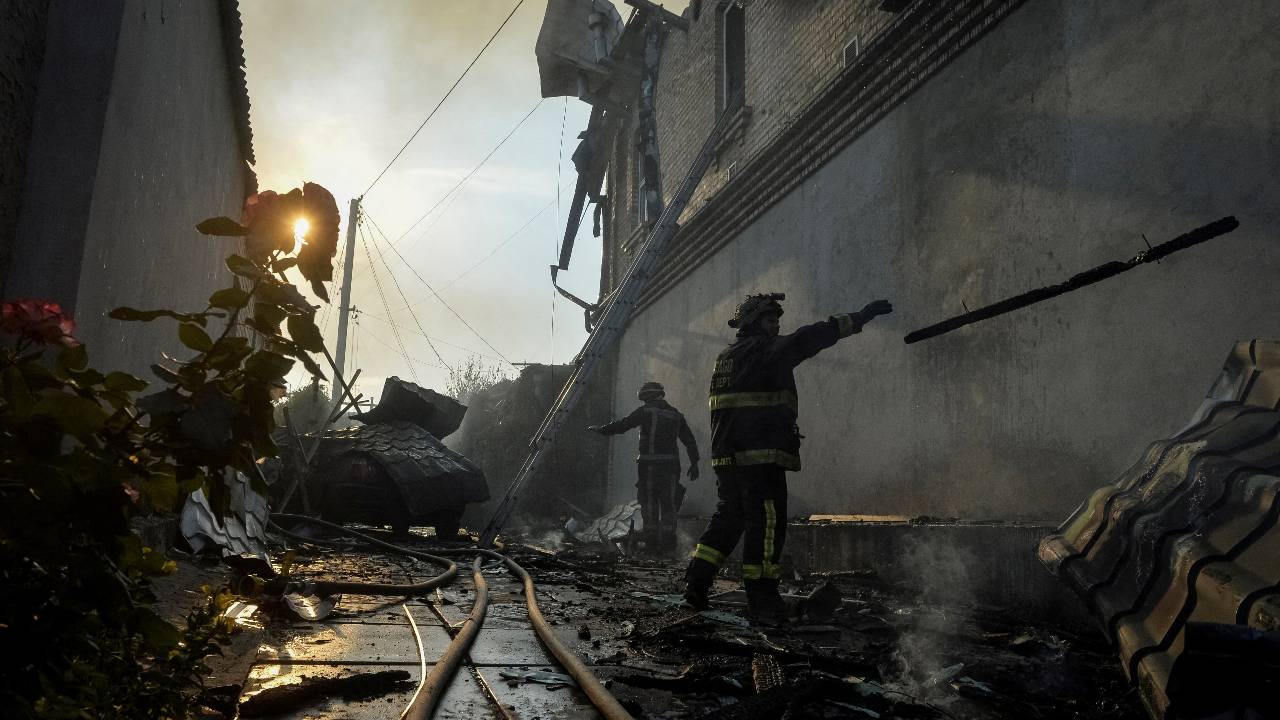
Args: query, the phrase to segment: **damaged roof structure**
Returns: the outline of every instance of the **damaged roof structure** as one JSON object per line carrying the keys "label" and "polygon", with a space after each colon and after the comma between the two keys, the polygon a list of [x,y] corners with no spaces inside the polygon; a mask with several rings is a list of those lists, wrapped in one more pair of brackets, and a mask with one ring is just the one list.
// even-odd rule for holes
{"label": "damaged roof structure", "polygon": [[1280,445],[1280,342],[1254,340],[1236,345],[1203,403],[1186,427],[1169,439],[1154,443],[1116,482],[1095,492],[1038,550],[1042,561],[1083,598],[1121,654],[1123,670],[1136,682],[1143,703],[1154,718],[1206,717],[1251,711],[1268,718],[1280,715],[1280,494]]}

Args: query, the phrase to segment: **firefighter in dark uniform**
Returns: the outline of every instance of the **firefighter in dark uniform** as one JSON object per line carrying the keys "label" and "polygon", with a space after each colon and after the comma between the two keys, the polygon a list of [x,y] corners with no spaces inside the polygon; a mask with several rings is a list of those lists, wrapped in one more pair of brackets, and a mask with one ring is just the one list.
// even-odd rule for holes
{"label": "firefighter in dark uniform", "polygon": [[588,429],[607,435],[621,434],[635,427],[640,428],[637,461],[639,479],[637,485],[646,547],[650,552],[669,553],[676,549],[676,514],[683,496],[683,487],[679,484],[680,462],[676,444],[677,438],[684,444],[689,457],[688,478],[692,481],[697,479],[699,455],[696,441],[683,415],[664,399],[665,389],[658,382],[646,382],[639,391],[638,397],[644,404],[622,419]]}
{"label": "firefighter in dark uniform", "polygon": [[718,504],[707,527],[694,550],[686,572],[686,602],[694,608],[706,609],[708,592],[718,568],[745,532],[742,572],[751,617],[765,621],[785,618],[786,608],[779,593],[780,563],[785,536],[787,492],[785,471],[800,470],[797,390],[793,373],[794,367],[844,338],[859,332],[872,318],[893,311],[889,301],[877,300],[855,313],[835,315],[786,335],[779,335],[782,293],[750,295],[738,308],[728,325],[737,329],[737,339],[718,355],[712,376],[709,401],[712,429],[712,464],[717,478]]}

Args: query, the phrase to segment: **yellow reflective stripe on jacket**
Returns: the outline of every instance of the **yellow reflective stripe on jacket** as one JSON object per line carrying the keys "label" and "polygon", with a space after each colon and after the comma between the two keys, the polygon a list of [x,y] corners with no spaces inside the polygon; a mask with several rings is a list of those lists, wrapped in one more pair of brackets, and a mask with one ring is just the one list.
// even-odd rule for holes
{"label": "yellow reflective stripe on jacket", "polygon": [[766,578],[778,577],[777,565],[772,562],[775,555],[775,549],[777,516],[774,501],[770,499],[766,499],[763,504],[764,514],[765,519],[763,533],[763,555],[762,576]]}
{"label": "yellow reflective stripe on jacket", "polygon": [[843,338],[853,334],[860,329],[851,314],[838,314],[833,316],[837,323],[838,336]]}
{"label": "yellow reflective stripe on jacket", "polygon": [[798,411],[798,398],[795,393],[788,390],[782,391],[722,393],[710,395],[708,404],[710,411],[751,407],[763,407],[788,406],[794,411]]}
{"label": "yellow reflective stripe on jacket", "polygon": [[743,580],[757,580],[763,577],[764,568],[762,565],[744,564],[742,567],[742,576]]}
{"label": "yellow reflective stripe on jacket", "polygon": [[716,457],[712,459],[712,467],[718,467],[775,464],[785,469],[794,471],[801,469],[801,461],[798,455],[778,449],[754,449],[736,452],[731,456]]}
{"label": "yellow reflective stripe on jacket", "polygon": [[691,555],[692,558],[704,560],[718,567],[722,563],[725,557],[723,553],[716,549],[710,546],[702,544],[697,544]]}

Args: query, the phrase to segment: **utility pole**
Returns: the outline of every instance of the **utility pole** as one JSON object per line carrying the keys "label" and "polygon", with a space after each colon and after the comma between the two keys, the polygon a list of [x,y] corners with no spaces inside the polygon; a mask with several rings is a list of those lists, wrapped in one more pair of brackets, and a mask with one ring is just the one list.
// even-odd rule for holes
{"label": "utility pole", "polygon": [[[356,234],[361,198],[354,198],[350,202],[346,240],[345,258],[340,299],[338,333],[337,337],[335,365],[339,374],[343,374],[345,370],[344,366],[347,340],[347,332],[350,309],[352,274],[356,240]],[[335,395],[339,393],[335,387]]]}

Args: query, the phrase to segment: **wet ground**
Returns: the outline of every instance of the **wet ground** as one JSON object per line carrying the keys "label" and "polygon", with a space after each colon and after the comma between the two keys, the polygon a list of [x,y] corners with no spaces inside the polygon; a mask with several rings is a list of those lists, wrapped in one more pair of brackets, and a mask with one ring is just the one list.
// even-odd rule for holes
{"label": "wet ground", "polygon": [[[783,591],[802,597],[825,583],[826,610],[778,628],[753,627],[744,619],[741,594],[731,579],[718,580],[713,610],[697,613],[678,606],[679,561],[623,558],[606,547],[552,552],[514,546],[509,553],[535,577],[541,609],[563,642],[583,658],[634,716],[653,718],[1088,718],[1136,720],[1144,717],[1110,650],[1092,635],[1041,625],[1010,613],[955,604],[880,583],[868,569],[786,582]],[[346,595],[323,622],[305,622],[268,607],[262,615],[266,631],[243,690],[241,714],[277,718],[396,718],[411,699],[425,665],[427,671],[472,606],[471,581],[464,567],[457,582],[429,596],[411,601]],[[530,718],[597,717],[583,695],[565,682],[529,627],[521,587],[500,565],[490,562],[485,571],[490,593],[490,612],[466,663],[435,717],[456,718],[517,717]],[[346,550],[304,549],[297,557],[294,576],[402,582],[436,574],[434,567],[399,557]],[[304,693],[273,706],[283,687]]]}

